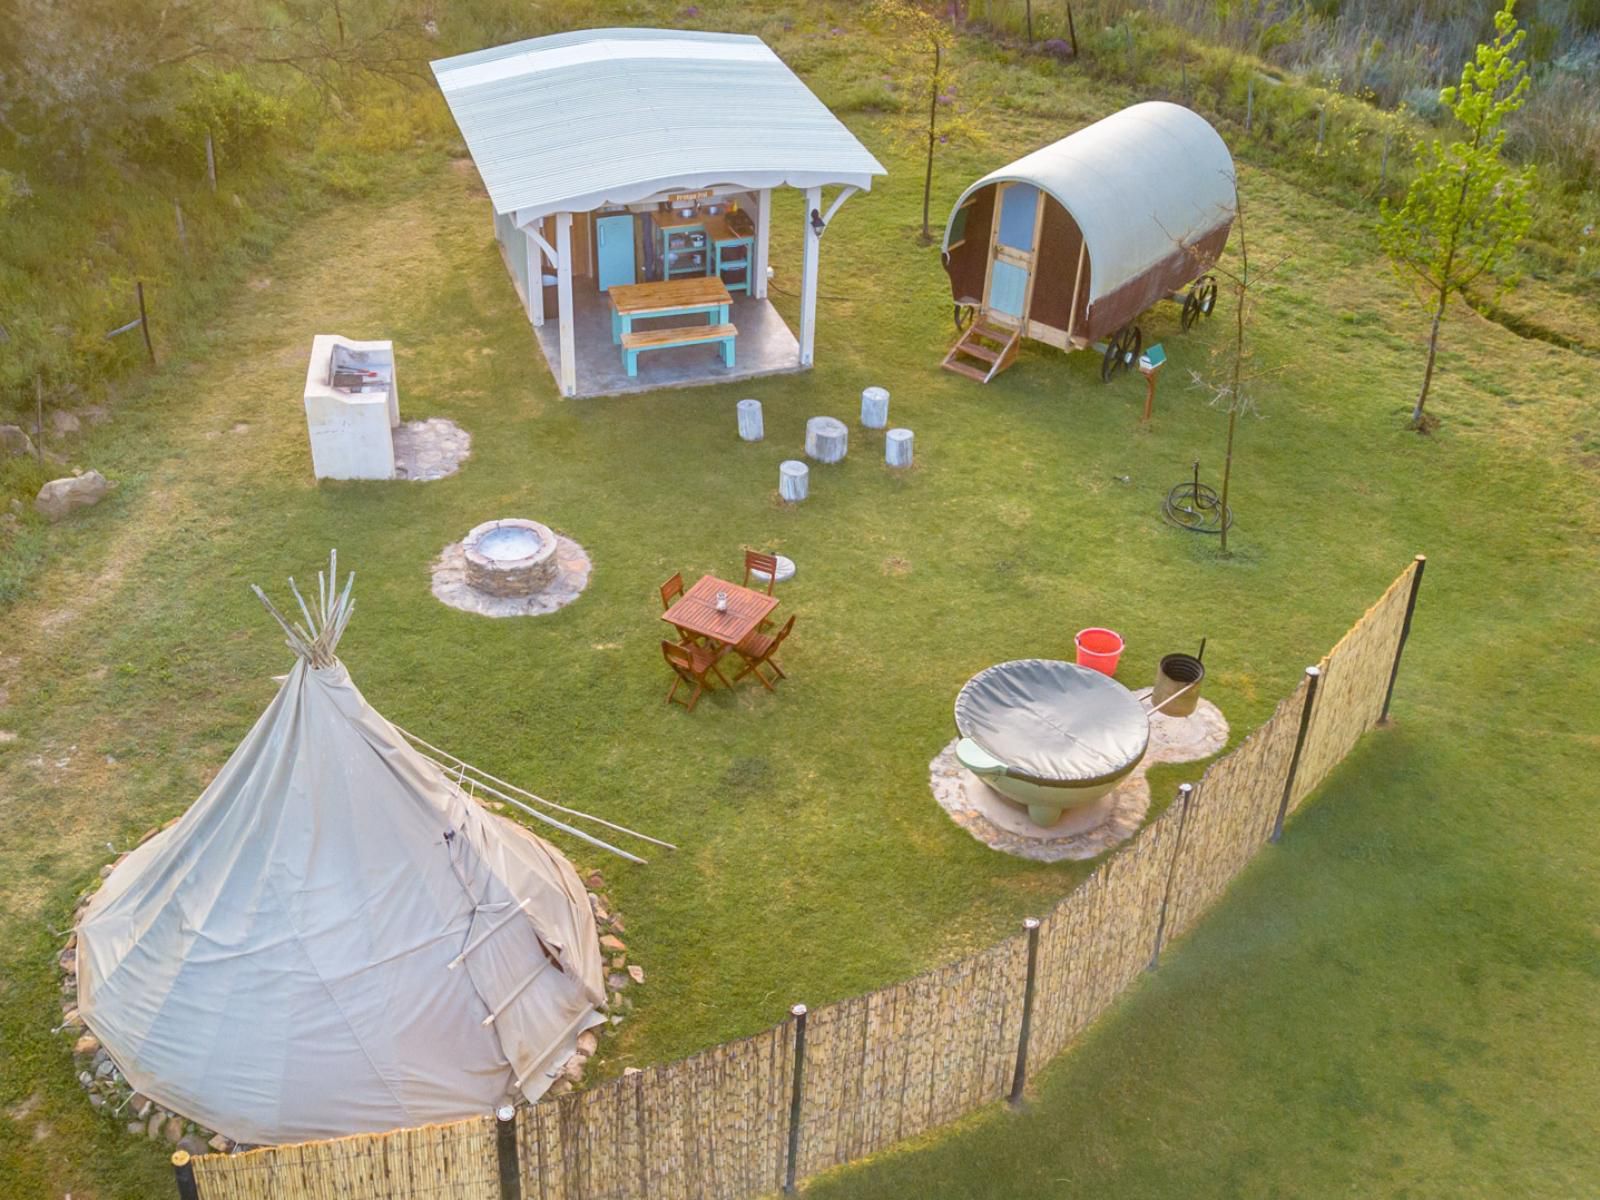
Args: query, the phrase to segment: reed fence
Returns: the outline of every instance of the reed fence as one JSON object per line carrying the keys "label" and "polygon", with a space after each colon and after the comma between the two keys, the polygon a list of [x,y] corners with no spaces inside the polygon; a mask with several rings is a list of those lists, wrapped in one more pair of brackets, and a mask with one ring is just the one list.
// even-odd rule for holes
{"label": "reed fence", "polygon": [[1021,1091],[1026,1079],[1063,1051],[1145,971],[1156,967],[1162,947],[1192,928],[1258,851],[1281,835],[1284,820],[1387,712],[1426,561],[1419,555],[1261,726],[1178,795],[1169,807],[1022,934],[907,981],[810,1012],[797,1005],[789,1019],[754,1036],[533,1105],[456,1123],[221,1155],[173,1156],[180,1196],[188,1200],[737,1200],[793,1190],[797,1181],[888,1148]]}

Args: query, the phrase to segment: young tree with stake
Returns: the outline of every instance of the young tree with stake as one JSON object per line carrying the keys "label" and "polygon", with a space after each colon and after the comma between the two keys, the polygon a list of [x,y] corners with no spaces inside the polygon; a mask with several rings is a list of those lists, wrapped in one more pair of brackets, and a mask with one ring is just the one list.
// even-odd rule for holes
{"label": "young tree with stake", "polygon": [[1474,58],[1463,65],[1460,84],[1442,90],[1441,101],[1465,135],[1447,143],[1440,138],[1417,150],[1417,173],[1401,206],[1393,208],[1384,200],[1379,227],[1380,242],[1400,276],[1413,286],[1431,321],[1425,369],[1410,421],[1411,429],[1426,430],[1425,407],[1433,380],[1441,322],[1449,300],[1485,275],[1501,277],[1503,287],[1516,247],[1527,232],[1531,218],[1528,200],[1532,169],[1514,169],[1502,160],[1506,118],[1522,106],[1529,85],[1525,63],[1514,57],[1526,36],[1513,15],[1515,0],[1508,0],[1496,15],[1494,40],[1477,46]]}
{"label": "young tree with stake", "polygon": [[917,100],[926,95],[926,124],[922,119],[920,102],[910,102],[896,114],[893,128],[902,141],[925,151],[921,239],[925,245],[933,240],[930,222],[931,188],[936,146],[960,138],[975,142],[979,133],[975,120],[957,101],[950,53],[956,39],[949,26],[911,0],[874,0],[871,13],[891,34],[890,64],[897,93]]}

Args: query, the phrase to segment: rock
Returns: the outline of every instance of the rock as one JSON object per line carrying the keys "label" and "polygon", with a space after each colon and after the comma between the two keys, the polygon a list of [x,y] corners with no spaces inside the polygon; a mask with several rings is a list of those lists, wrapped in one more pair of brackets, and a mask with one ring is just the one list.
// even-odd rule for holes
{"label": "rock", "polygon": [[151,1111],[145,1126],[146,1136],[152,1139],[160,1138],[163,1123],[168,1115],[158,1108]]}
{"label": "rock", "polygon": [[89,1097],[89,1102],[92,1108],[98,1111],[105,1105],[105,1097],[99,1094],[91,1094]]}
{"label": "rock", "polygon": [[627,973],[635,983],[643,985],[645,979],[643,968],[636,964],[627,966]]}
{"label": "rock", "polygon": [[0,450],[8,456],[36,456],[36,451],[33,441],[20,426],[4,423],[0,428]]}
{"label": "rock", "polygon": [[153,1101],[148,1097],[140,1093],[134,1092],[129,1099],[129,1110],[142,1121],[148,1117],[153,1106]]}
{"label": "rock", "polygon": [[82,425],[77,416],[68,411],[58,409],[49,411],[48,418],[49,425],[56,434],[61,435],[78,433]]}
{"label": "rock", "polygon": [[614,1027],[620,1025],[623,1020],[623,1016],[619,1015],[613,1015],[609,1018],[610,1024]]}
{"label": "rock", "polygon": [[90,1088],[94,1082],[94,1075],[90,1072],[84,1071],[79,1073],[78,1080],[83,1087]]}
{"label": "rock", "polygon": [[579,1035],[577,1042],[578,1051],[587,1056],[595,1054],[598,1048],[598,1037],[591,1029]]}
{"label": "rock", "polygon": [[613,1010],[620,1011],[622,1006],[623,998],[621,991],[612,990],[610,993],[609,1005],[607,1006]]}
{"label": "rock", "polygon": [[592,891],[598,891],[603,889],[605,885],[603,877],[599,870],[592,870],[585,879],[586,886]]}
{"label": "rock", "polygon": [[66,949],[58,957],[59,969],[66,973],[76,974],[76,958],[74,949]]}
{"label": "rock", "polygon": [[92,1055],[101,1049],[98,1039],[93,1034],[85,1034],[76,1041],[73,1050],[74,1054],[81,1055]]}
{"label": "rock", "polygon": [[619,933],[626,932],[624,921],[621,914],[613,914],[610,919],[610,924],[613,929]]}
{"label": "rock", "polygon": [[607,935],[600,937],[600,944],[604,949],[618,953],[625,953],[627,948],[625,943],[613,935]]}
{"label": "rock", "polygon": [[232,1149],[234,1143],[224,1135],[216,1134],[206,1143],[210,1150],[217,1153],[226,1153]]}
{"label": "rock", "polygon": [[111,864],[106,864],[100,868],[99,874],[102,879],[109,878],[114,868]]}
{"label": "rock", "polygon": [[98,471],[92,470],[84,474],[51,480],[42,486],[35,500],[35,509],[51,521],[58,521],[74,510],[96,504],[107,494],[111,485]]}
{"label": "rock", "polygon": [[132,1121],[127,1123],[126,1130],[130,1135],[141,1135],[144,1131],[144,1123],[141,1121]]}
{"label": "rock", "polygon": [[615,972],[608,975],[607,980],[607,987],[611,989],[614,993],[618,994],[629,985],[630,981],[629,976]]}
{"label": "rock", "polygon": [[192,1157],[207,1154],[210,1148],[208,1142],[196,1134],[186,1134],[177,1141],[177,1149],[188,1152]]}
{"label": "rock", "polygon": [[549,1097],[559,1097],[567,1094],[573,1090],[573,1083],[568,1079],[564,1078],[560,1078],[546,1091],[545,1095]]}
{"label": "rock", "polygon": [[592,912],[596,921],[605,922],[609,920],[610,914],[602,898],[591,892],[589,896],[589,901]]}
{"label": "rock", "polygon": [[109,1079],[115,1073],[116,1069],[115,1065],[108,1060],[100,1064],[95,1070],[95,1077],[99,1079]]}
{"label": "rock", "polygon": [[565,1063],[562,1070],[562,1077],[568,1079],[575,1084],[581,1083],[585,1065],[587,1061],[587,1055],[575,1053]]}
{"label": "rock", "polygon": [[641,1069],[634,1067],[625,1067],[623,1073],[624,1076],[628,1076],[640,1074],[642,1073]]}
{"label": "rock", "polygon": [[617,955],[612,958],[610,962],[610,969],[614,971],[621,971],[625,969],[626,965],[626,957],[622,955]]}
{"label": "rock", "polygon": [[184,1136],[184,1122],[182,1118],[177,1116],[171,1116],[164,1123],[162,1127],[162,1134],[168,1142],[177,1145]]}

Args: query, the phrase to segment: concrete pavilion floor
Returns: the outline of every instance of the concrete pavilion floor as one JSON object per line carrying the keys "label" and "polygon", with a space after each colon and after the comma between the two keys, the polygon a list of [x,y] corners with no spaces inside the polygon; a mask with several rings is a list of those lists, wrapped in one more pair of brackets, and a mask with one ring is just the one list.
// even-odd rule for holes
{"label": "concrete pavilion floor", "polygon": [[[800,370],[798,340],[768,300],[734,296],[729,319],[738,329],[734,367],[724,367],[718,346],[710,344],[649,351],[638,356],[638,377],[628,378],[620,347],[612,343],[610,306],[606,296],[579,283],[574,289],[577,398],[582,398],[715,383]],[[554,288],[547,288],[546,324],[534,328],[548,365],[559,386],[560,341]],[[705,322],[703,316],[640,319],[633,324],[639,330]]]}

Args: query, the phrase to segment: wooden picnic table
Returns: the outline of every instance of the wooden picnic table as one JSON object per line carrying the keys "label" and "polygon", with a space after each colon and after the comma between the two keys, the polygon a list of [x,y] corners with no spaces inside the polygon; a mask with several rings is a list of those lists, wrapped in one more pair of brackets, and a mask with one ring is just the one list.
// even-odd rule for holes
{"label": "wooden picnic table", "polygon": [[[662,619],[679,629],[706,639],[719,654],[739,644],[765,620],[778,605],[777,599],[762,592],[740,586],[711,575],[704,575],[662,614]],[[718,612],[714,604],[717,591],[726,591],[728,598],[727,612]]]}
{"label": "wooden picnic table", "polygon": [[612,341],[620,345],[623,335],[632,331],[634,319],[683,315],[706,314],[710,325],[727,325],[732,296],[719,278],[706,276],[636,284],[612,286],[607,292],[612,308]]}

